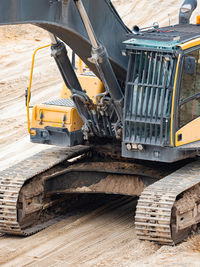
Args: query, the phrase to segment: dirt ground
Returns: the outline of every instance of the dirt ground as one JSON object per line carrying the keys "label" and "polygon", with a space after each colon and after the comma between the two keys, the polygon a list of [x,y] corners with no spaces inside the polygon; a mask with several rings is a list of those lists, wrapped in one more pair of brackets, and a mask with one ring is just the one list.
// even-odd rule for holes
{"label": "dirt ground", "polygon": [[[107,202],[88,212],[88,210],[74,211],[66,216],[62,221],[28,238],[23,238],[0,235],[0,266],[167,266],[200,266],[200,235],[196,235],[176,247],[159,246],[149,242],[142,242],[137,239],[134,227],[134,212],[136,204],[136,200],[124,198],[110,198]],[[49,43],[48,33],[32,25],[21,25],[17,26],[5,26],[0,28],[0,150],[0,171],[47,147],[43,145],[30,144],[26,128],[26,114],[24,92],[28,85],[32,53],[34,49]],[[142,27],[152,25],[155,21],[162,25],[169,24],[169,18],[172,24],[177,22],[178,10],[182,1],[163,0],[141,1],[120,0],[113,2],[129,28],[136,24]],[[39,103],[59,97],[62,81],[53,59],[49,55],[49,48],[38,54],[34,70],[32,97],[32,104]]]}

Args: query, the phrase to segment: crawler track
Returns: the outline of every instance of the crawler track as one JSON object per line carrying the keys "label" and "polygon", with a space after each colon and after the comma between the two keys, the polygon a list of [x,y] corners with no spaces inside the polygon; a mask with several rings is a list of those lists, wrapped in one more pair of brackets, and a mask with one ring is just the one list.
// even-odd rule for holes
{"label": "crawler track", "polygon": [[[141,195],[138,202],[136,214],[136,231],[139,238],[145,240],[155,241],[162,244],[172,245],[182,241],[191,231],[200,221],[200,191],[199,187],[200,181],[200,161],[196,161],[185,166],[162,179],[146,188]],[[182,201],[182,206],[177,204]],[[186,205],[184,206],[184,201]]]}
{"label": "crawler track", "polygon": [[[48,202],[50,203],[45,203],[43,196],[43,189],[41,185],[37,180],[38,175],[48,170],[48,171],[64,161],[71,158],[82,154],[85,152],[89,151],[89,147],[78,146],[73,148],[65,149],[57,148],[49,149],[39,153],[28,159],[5,170],[0,173],[0,232],[10,234],[25,236],[32,234],[44,228],[54,222],[55,218],[52,218],[46,222],[39,221],[39,217],[44,210],[57,203],[59,199]],[[25,192],[26,194],[21,193],[23,188],[27,181],[30,181],[32,178],[35,182],[31,192]],[[28,217],[28,220],[23,221],[23,217]],[[38,221],[34,225],[34,220],[38,219]]]}

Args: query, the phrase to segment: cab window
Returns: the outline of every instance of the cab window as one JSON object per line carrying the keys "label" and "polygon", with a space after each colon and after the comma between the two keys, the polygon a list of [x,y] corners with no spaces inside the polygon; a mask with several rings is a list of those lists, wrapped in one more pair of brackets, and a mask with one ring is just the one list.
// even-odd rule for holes
{"label": "cab window", "polygon": [[[183,127],[185,125],[196,118],[200,116],[200,50],[196,50],[185,55],[183,65],[183,69],[181,85],[180,91],[179,106],[179,128]],[[191,66],[190,63],[190,59],[191,61]]]}

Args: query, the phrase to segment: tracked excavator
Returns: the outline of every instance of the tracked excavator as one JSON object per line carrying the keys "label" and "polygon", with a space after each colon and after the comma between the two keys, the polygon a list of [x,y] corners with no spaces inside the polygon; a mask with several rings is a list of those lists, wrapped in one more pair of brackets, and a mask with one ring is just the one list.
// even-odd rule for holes
{"label": "tracked excavator", "polygon": [[[180,8],[179,24],[160,28],[157,22],[152,26],[144,29],[134,26],[132,31],[125,26],[110,0],[0,0],[0,25],[31,23],[48,31],[51,39],[51,55],[55,60],[64,81],[61,97],[35,106],[31,109],[32,119],[29,123],[30,85],[27,92],[28,128],[32,142],[46,144],[54,146],[35,155],[5,170],[0,173],[0,232],[10,234],[25,236],[33,234],[55,222],[60,213],[65,206],[67,193],[96,193],[115,194],[139,197],[135,218],[136,231],[139,239],[152,241],[162,244],[172,245],[182,241],[197,229],[200,222],[200,162],[198,157],[200,148],[200,34],[199,18],[196,24],[190,24],[190,18],[197,5],[196,0],[186,0]],[[87,65],[87,71],[77,72],[68,55],[65,44]]]}

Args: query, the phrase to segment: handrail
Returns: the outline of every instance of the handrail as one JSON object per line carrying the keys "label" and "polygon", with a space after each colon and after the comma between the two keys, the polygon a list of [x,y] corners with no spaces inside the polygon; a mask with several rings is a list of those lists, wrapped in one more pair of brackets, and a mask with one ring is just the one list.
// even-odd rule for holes
{"label": "handrail", "polygon": [[36,132],[35,131],[30,129],[30,119],[29,106],[31,90],[32,84],[33,72],[35,60],[36,53],[40,50],[51,46],[51,44],[50,44],[43,46],[36,49],[33,54],[32,59],[31,69],[29,82],[27,98],[27,103],[26,101],[27,107],[27,125],[28,131],[30,135],[36,135]]}

